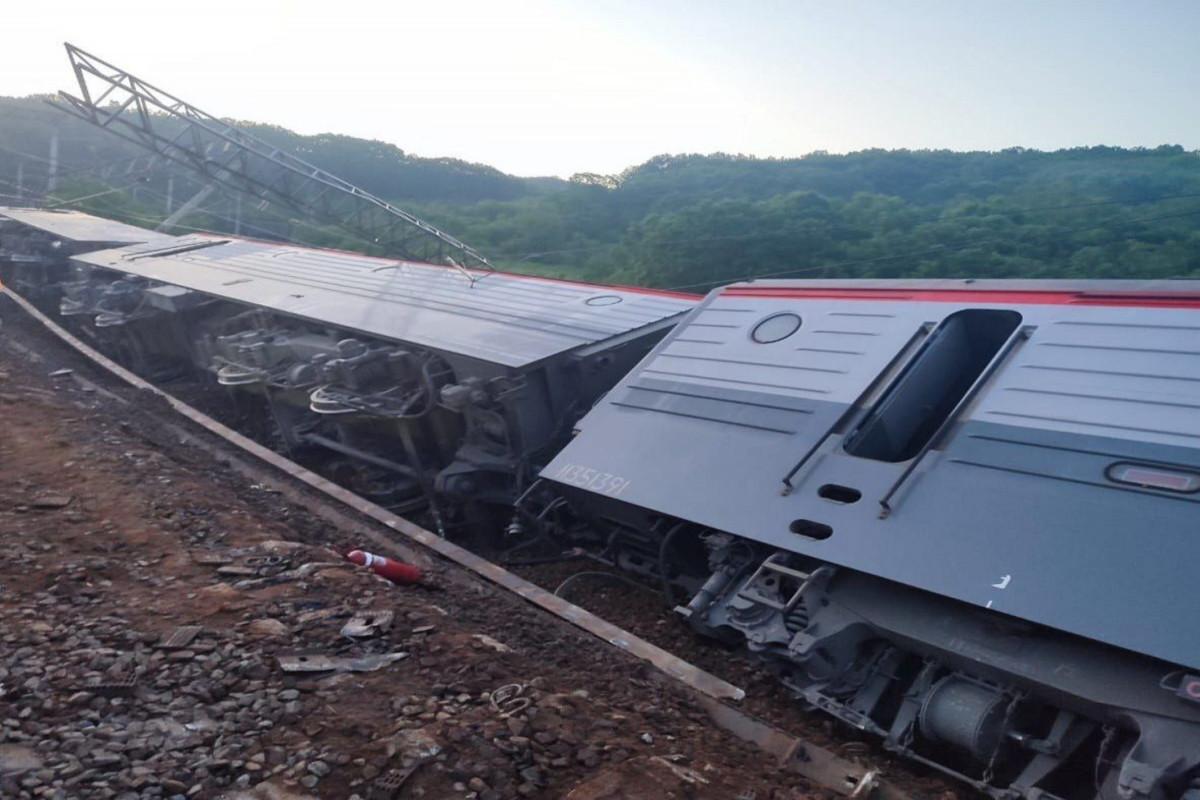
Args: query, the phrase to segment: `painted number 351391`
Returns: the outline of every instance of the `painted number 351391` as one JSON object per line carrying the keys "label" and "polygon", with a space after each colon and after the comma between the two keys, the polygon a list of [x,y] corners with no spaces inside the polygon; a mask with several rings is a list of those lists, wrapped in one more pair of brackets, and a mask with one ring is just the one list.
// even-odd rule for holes
{"label": "painted number 351391", "polygon": [[554,476],[559,481],[615,497],[619,497],[629,485],[629,480],[620,476],[579,465],[569,463],[562,466]]}

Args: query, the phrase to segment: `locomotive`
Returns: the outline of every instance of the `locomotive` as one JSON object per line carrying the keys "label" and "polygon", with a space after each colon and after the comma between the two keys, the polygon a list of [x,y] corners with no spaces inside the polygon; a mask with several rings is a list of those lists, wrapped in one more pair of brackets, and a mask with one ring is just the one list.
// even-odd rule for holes
{"label": "locomotive", "polygon": [[1200,800],[1200,633],[1192,578],[1200,491],[1200,281],[753,281],[717,289],[705,298],[499,274],[468,280],[460,269],[215,236],[166,237],[139,230],[108,230],[101,250],[67,224],[97,225],[74,212],[0,212],[0,275],[138,371],[164,381],[198,376],[268,423],[280,450],[343,462],[355,488],[392,507],[420,506],[450,536],[500,528],[593,547],[609,561],[661,581],[677,613],[696,631],[745,649],[801,702],[880,738],[887,749],[953,775],[996,798]]}

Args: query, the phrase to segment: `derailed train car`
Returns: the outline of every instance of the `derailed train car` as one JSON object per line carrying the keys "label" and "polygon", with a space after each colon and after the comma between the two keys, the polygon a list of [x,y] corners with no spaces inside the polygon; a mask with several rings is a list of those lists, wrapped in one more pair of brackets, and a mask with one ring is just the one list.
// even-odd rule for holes
{"label": "derailed train car", "polygon": [[12,208],[0,207],[0,269],[6,282],[28,299],[47,307],[57,306],[61,296],[62,286],[70,280],[71,270],[70,257],[77,254],[126,245],[151,242],[166,242],[175,238],[169,235],[71,210],[60,209]]}
{"label": "derailed train car", "polygon": [[[190,375],[226,387],[262,418],[282,449],[292,453],[314,450],[343,459],[335,472],[361,492],[395,507],[427,505],[438,528],[468,530],[511,514],[511,504],[595,400],[629,370],[697,299],[687,295],[605,287],[507,274],[470,273],[455,268],[214,236],[166,237],[151,233],[145,244],[88,252],[73,242],[70,275],[46,274],[44,284],[55,288],[61,317],[137,372],[161,381]],[[22,223],[27,239],[38,239],[44,219],[34,216]],[[0,210],[11,222],[21,214]]]}
{"label": "derailed train car", "polygon": [[580,422],[577,436],[543,472],[589,527],[627,545],[625,557],[689,590],[676,610],[702,633],[744,643],[802,700],[882,739],[888,748],[956,775],[999,798],[1200,798],[1200,607],[1196,592],[1200,537],[1200,282],[806,282],[739,284],[714,292]]}

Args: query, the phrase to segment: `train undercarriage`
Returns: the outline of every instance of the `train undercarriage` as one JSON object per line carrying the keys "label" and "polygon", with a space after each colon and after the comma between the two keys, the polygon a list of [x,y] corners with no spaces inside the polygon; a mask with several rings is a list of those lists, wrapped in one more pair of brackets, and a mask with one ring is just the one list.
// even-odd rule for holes
{"label": "train undercarriage", "polygon": [[587,541],[599,558],[661,584],[677,615],[698,633],[736,648],[779,680],[798,702],[879,739],[886,750],[944,772],[999,800],[1128,800],[1132,798],[1200,800],[1200,683],[1183,669],[1027,622],[983,611],[915,589],[679,520],[649,515],[635,508],[608,508],[603,515],[577,514],[566,499],[551,491],[527,502],[524,518],[565,520],[564,545]]}

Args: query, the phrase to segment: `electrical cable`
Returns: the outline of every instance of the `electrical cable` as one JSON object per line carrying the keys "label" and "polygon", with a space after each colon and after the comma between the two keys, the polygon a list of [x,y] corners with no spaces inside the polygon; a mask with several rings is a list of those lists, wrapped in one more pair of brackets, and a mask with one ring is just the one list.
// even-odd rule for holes
{"label": "electrical cable", "polygon": [[[152,157],[145,154],[141,154],[134,156],[124,156],[120,158],[103,161],[84,166],[68,166],[60,159],[57,166],[65,167],[64,172],[89,171],[124,161],[135,161],[139,159]],[[47,157],[20,150],[4,145],[0,145],[0,150],[48,164],[54,164],[55,161]]]}
{"label": "electrical cable", "polygon": [[565,590],[571,585],[585,578],[600,578],[613,580],[631,585],[637,588],[658,594],[658,590],[624,576],[615,573],[594,571],[585,571],[574,574],[563,581],[552,593],[557,597],[562,597]]}

